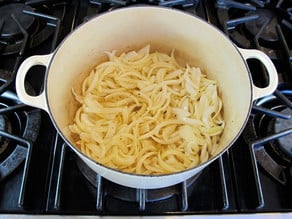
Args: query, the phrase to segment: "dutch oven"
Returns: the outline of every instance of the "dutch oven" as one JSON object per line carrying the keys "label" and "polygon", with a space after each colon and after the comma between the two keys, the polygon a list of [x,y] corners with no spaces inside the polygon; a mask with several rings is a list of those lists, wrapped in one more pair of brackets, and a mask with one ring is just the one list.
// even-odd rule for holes
{"label": "dutch oven", "polygon": [[[46,110],[59,133],[65,141],[82,160],[98,174],[116,183],[129,187],[150,189],[164,187],[176,184],[185,180],[196,174],[224,153],[236,140],[244,128],[250,114],[252,106],[254,100],[270,94],[276,89],[278,82],[276,69],[267,55],[257,50],[249,50],[238,48],[219,30],[196,16],[174,9],[150,6],[124,8],[101,14],[78,27],[64,39],[53,53],[46,55],[33,56],[26,59],[19,68],[16,79],[16,88],[18,96],[23,103]],[[94,66],[106,57],[104,51],[127,51],[141,48],[149,43],[153,51],[168,52],[175,48],[177,57],[187,63],[202,68],[209,78],[216,80],[222,96],[223,106],[223,115],[226,125],[219,143],[220,151],[207,161],[194,168],[175,173],[156,175],[142,175],[127,173],[104,166],[92,160],[76,148],[67,126],[72,123],[76,106],[72,92],[72,87],[80,85],[82,81]],[[26,75],[30,68],[36,65],[42,65],[46,67],[46,74],[44,82],[44,88],[41,94],[37,96],[33,96],[27,93],[25,86]],[[247,63],[247,59],[256,59],[264,65],[269,79],[269,83],[264,89],[254,85]]]}

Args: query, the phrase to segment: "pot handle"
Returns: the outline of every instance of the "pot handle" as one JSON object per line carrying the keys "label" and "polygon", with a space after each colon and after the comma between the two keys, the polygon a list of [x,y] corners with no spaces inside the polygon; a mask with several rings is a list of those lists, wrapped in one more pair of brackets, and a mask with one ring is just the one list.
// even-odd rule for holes
{"label": "pot handle", "polygon": [[265,53],[258,50],[252,49],[245,49],[239,48],[240,53],[241,53],[245,60],[250,59],[256,59],[260,61],[265,67],[267,71],[269,78],[269,85],[263,88],[258,87],[253,84],[253,100],[272,94],[276,89],[278,84],[278,76],[277,71],[272,61],[271,60]]}
{"label": "pot handle", "polygon": [[45,89],[38,95],[37,96],[33,96],[27,93],[25,87],[25,79],[28,72],[30,68],[36,65],[39,65],[46,66],[47,69],[51,60],[53,53],[52,54],[44,55],[38,55],[29,57],[23,61],[18,70],[16,77],[16,91],[19,98],[22,102],[28,105],[35,107],[40,108],[48,112],[48,105],[47,105]]}

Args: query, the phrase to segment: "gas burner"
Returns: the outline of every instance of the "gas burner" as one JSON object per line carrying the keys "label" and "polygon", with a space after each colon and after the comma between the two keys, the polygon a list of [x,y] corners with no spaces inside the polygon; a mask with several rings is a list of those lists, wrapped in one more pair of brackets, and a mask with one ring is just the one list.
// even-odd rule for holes
{"label": "gas burner", "polygon": [[[23,104],[19,100],[16,94],[12,91],[5,91],[0,97],[0,181],[7,177],[10,174],[27,158],[28,150],[25,146],[18,143],[16,139],[19,138],[26,140],[28,139],[33,142],[36,140],[40,126],[41,118],[40,110],[28,108]],[[0,69],[0,82],[7,81],[9,78],[9,72]],[[31,87],[32,86],[26,85],[30,92],[35,93]]]}
{"label": "gas burner", "polygon": [[[243,48],[254,48],[262,50],[268,54],[270,58],[274,60],[280,58],[276,51],[277,50],[290,44],[291,20],[291,5],[289,5],[288,1],[284,1],[266,2],[261,5],[256,3],[261,1],[250,1],[250,3],[241,3],[241,1],[233,1],[217,0],[215,6],[219,24],[225,33],[239,46]],[[236,7],[233,7],[235,3]]]}
{"label": "gas burner", "polygon": [[[292,158],[292,140],[291,136],[287,135],[278,139],[277,142],[278,147],[289,159],[290,161]],[[275,119],[274,128],[274,132],[277,133],[282,132],[280,131],[291,129],[292,127],[292,119],[285,119],[277,118]],[[292,109],[288,108],[284,108],[281,112],[287,115],[291,115],[292,117]],[[290,94],[291,96],[292,92],[292,90]]]}
{"label": "gas burner", "polygon": [[66,10],[66,5],[62,0],[63,4],[52,1],[42,1],[35,3],[37,1],[32,1],[24,3],[21,3],[21,1],[12,1],[14,3],[0,4],[0,55],[8,55],[21,52],[23,48],[27,49],[36,47],[48,39],[54,33],[59,32],[59,24],[61,19],[63,19]]}
{"label": "gas burner", "polygon": [[33,9],[29,6],[24,4],[18,3],[13,3],[11,4],[5,5],[1,7],[0,8],[0,21],[3,22],[3,27],[0,33],[1,39],[20,39],[18,38],[22,36],[22,34],[21,30],[17,24],[17,22],[27,31],[31,29],[35,21],[35,18],[31,16],[27,15],[23,13],[23,10],[32,11]]}
{"label": "gas burner", "polygon": [[[259,138],[263,138],[267,136],[279,133],[285,130],[292,129],[292,110],[276,96],[272,95],[273,96],[268,96],[262,99],[255,104],[258,106],[263,107],[281,113],[281,115],[287,115],[286,119],[278,116],[278,115],[273,116],[266,114],[258,114],[254,115],[254,122],[257,135]],[[288,136],[283,136],[274,140],[269,142],[266,146],[266,149],[271,155],[276,160],[283,165],[288,165],[292,163],[291,145],[286,145],[290,140],[291,136],[287,135]],[[291,102],[292,98],[292,89],[288,89],[279,90],[282,94],[286,96]]]}
{"label": "gas burner", "polygon": [[246,13],[246,16],[258,16],[258,18],[254,20],[245,23],[245,26],[248,31],[252,36],[252,38],[256,37],[261,31],[259,38],[263,43],[273,43],[278,41],[279,37],[277,32],[276,27],[278,23],[276,14],[271,10],[258,8],[256,11],[250,11]]}
{"label": "gas burner", "polygon": [[[110,181],[106,180],[106,188],[103,188],[106,195],[116,198],[122,201],[135,202],[156,202],[171,198],[175,196],[179,196],[182,192],[182,188],[181,184],[171,186],[157,189],[139,189],[131,188],[114,183]],[[92,194],[96,194],[97,189],[100,185],[104,179],[101,177],[83,162],[79,157],[75,156],[74,158],[78,167],[80,171],[88,181],[89,189],[91,190]],[[185,187],[188,191],[188,194],[191,194],[191,192],[194,188],[196,180],[197,180],[201,173],[201,172],[185,181]],[[144,191],[144,195],[140,195],[138,194]],[[143,211],[144,209],[139,208]]]}
{"label": "gas burner", "polygon": [[[285,171],[291,167],[292,163],[292,149],[291,145],[292,123],[292,108],[291,110],[292,102],[292,84],[280,84],[275,94],[263,98],[257,101],[254,108],[258,113],[253,113],[249,120],[249,121],[244,132],[244,136],[246,141],[253,146],[254,153],[258,163],[275,179],[282,184],[286,183]],[[261,113],[257,111],[265,112]]]}

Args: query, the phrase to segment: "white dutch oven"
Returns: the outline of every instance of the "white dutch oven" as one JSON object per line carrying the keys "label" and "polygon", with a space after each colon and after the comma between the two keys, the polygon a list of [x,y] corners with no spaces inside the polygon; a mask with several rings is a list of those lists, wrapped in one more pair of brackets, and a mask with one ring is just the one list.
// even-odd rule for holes
{"label": "white dutch oven", "polygon": [[[198,18],[177,10],[165,8],[144,6],[120,9],[103,14],[81,25],[65,39],[52,54],[40,56],[33,56],[25,60],[20,67],[17,74],[16,83],[17,94],[23,103],[40,108],[48,112],[57,130],[70,147],[75,151],[86,164],[103,177],[119,184],[136,188],[160,188],[176,184],[185,180],[196,174],[226,151],[235,141],[242,131],[250,114],[252,103],[255,99],[271,94],[276,88],[278,81],[276,69],[270,59],[262,52],[255,50],[246,50],[237,48],[227,37],[217,29]],[[112,169],[95,162],[79,151],[75,146],[68,130],[68,124],[72,122],[76,105],[71,91],[72,87],[79,88],[82,80],[91,69],[105,57],[104,52],[113,50],[124,51],[140,48],[150,43],[152,49],[167,52],[174,48],[180,60],[199,67],[207,73],[208,77],[217,80],[222,96],[226,125],[220,141],[220,150],[217,155],[206,162],[194,168],[175,173],[163,175],[143,175],[131,174]],[[27,72],[33,65],[43,65],[47,68],[44,90],[39,96],[31,96],[26,92],[24,83]],[[269,85],[264,88],[257,87],[253,84],[246,60],[253,58],[258,59],[266,68],[269,78]]]}

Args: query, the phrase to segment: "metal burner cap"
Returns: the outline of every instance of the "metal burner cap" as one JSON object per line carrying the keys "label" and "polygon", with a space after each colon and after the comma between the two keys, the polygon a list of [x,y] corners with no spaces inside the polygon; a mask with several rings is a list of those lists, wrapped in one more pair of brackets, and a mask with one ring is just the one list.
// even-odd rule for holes
{"label": "metal burner cap", "polygon": [[[27,30],[33,25],[35,19],[33,16],[27,15],[23,13],[23,10],[27,10],[31,11],[33,10],[30,6],[23,4],[18,3],[14,3],[12,4],[5,5],[1,7],[0,8],[0,22],[4,24],[3,25],[2,29],[0,29],[0,34],[1,38],[8,38],[17,36],[22,34],[21,30],[18,25],[17,23],[18,21],[21,26],[21,27]],[[15,19],[13,17],[14,15]],[[17,21],[14,20],[16,19]]]}

